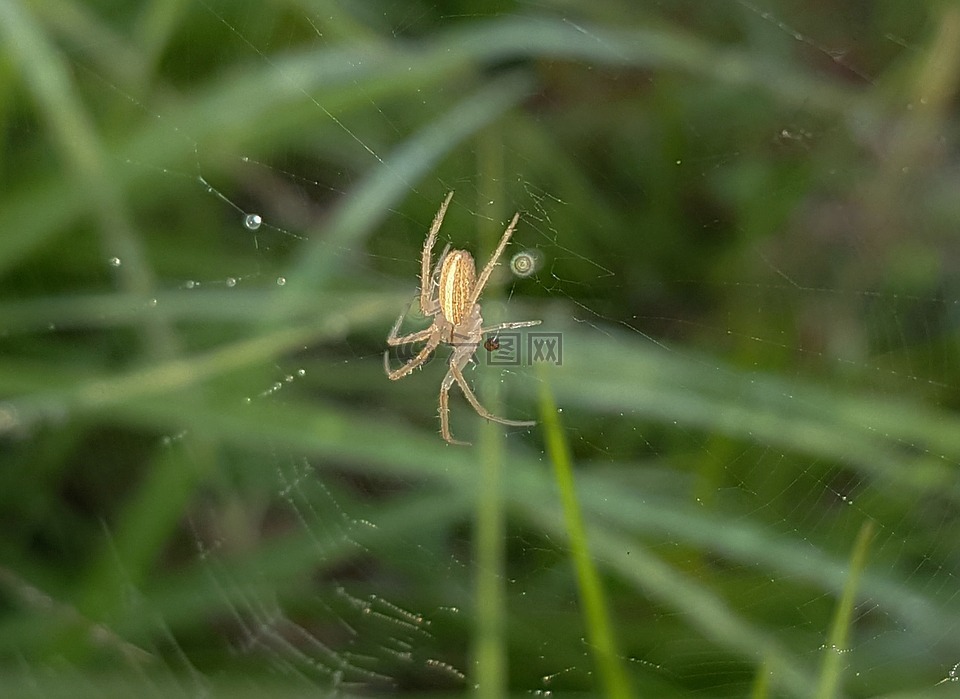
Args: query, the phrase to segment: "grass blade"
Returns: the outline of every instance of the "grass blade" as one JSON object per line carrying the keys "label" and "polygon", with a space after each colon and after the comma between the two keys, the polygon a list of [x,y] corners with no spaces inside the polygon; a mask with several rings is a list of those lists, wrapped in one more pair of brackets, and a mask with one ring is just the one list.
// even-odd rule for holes
{"label": "grass blade", "polygon": [[841,663],[842,654],[848,649],[849,635],[861,575],[866,565],[868,552],[876,529],[874,521],[869,519],[864,522],[855,541],[850,561],[848,577],[839,603],[835,611],[828,642],[824,649],[823,662],[816,697],[820,699],[829,699],[838,696],[841,685],[842,668]]}
{"label": "grass blade", "polygon": [[541,381],[540,398],[541,416],[548,454],[552,464],[563,507],[564,519],[583,607],[583,616],[591,649],[607,696],[619,699],[628,699],[631,695],[627,676],[620,662],[608,609],[599,575],[592,559],[574,482],[571,454],[563,434],[556,405],[546,378]]}

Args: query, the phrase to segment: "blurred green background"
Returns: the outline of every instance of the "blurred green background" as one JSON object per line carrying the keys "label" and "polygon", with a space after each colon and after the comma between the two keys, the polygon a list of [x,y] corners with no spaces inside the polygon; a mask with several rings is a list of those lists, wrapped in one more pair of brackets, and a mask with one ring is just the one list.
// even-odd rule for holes
{"label": "blurred green background", "polygon": [[[413,695],[674,697],[950,696],[960,660],[960,437],[957,332],[960,291],[960,3],[943,2],[515,2],[6,0],[0,4],[0,528],[0,695],[5,696],[196,696]],[[438,436],[437,395],[449,350],[398,383],[383,376],[382,353],[391,323],[414,299],[425,231],[447,191],[456,190],[440,239],[486,260],[513,211],[522,214],[514,239],[483,297],[486,322],[535,319],[562,337],[563,362],[496,366],[483,348],[467,377],[495,415],[540,422],[530,429],[484,423],[454,389],[451,428],[472,447],[449,447]],[[543,264],[532,277],[510,275],[508,260],[518,250],[534,251]],[[415,305],[404,329],[426,326]]]}

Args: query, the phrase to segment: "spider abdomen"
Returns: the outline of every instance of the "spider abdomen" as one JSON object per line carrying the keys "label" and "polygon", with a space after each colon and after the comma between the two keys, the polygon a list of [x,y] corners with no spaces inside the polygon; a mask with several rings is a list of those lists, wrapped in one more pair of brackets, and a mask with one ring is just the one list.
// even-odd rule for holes
{"label": "spider abdomen", "polygon": [[474,288],[476,276],[476,270],[474,260],[471,254],[463,250],[452,250],[444,259],[439,277],[439,286],[438,295],[440,307],[443,315],[446,319],[455,325],[459,325],[468,314],[470,310],[470,298]]}
{"label": "spider abdomen", "polygon": [[389,351],[384,353],[384,369],[389,380],[401,379],[423,365],[441,343],[452,345],[448,371],[440,385],[439,398],[440,431],[444,440],[451,444],[468,444],[454,439],[449,428],[449,391],[454,384],[458,385],[472,407],[483,418],[506,425],[526,427],[534,425],[533,421],[505,419],[492,414],[480,404],[463,375],[463,369],[473,358],[485,335],[503,330],[529,327],[540,324],[539,320],[502,323],[484,328],[479,297],[501,255],[504,251],[519,220],[519,212],[513,216],[490,259],[477,276],[474,258],[464,250],[452,250],[446,246],[435,267],[431,265],[432,251],[453,192],[449,192],[435,216],[423,248],[421,263],[419,302],[424,316],[434,318],[429,328],[400,336],[399,331],[407,312],[401,313],[387,337],[387,344],[392,347],[418,342],[426,343],[416,355],[396,370],[390,370]]}

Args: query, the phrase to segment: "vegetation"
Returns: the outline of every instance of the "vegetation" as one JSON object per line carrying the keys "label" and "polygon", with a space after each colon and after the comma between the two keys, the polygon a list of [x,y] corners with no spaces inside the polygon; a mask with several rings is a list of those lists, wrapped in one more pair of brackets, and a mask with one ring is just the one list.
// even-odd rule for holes
{"label": "vegetation", "polygon": [[[960,440],[958,355],[960,6],[955,2],[846,4],[785,2],[420,2],[281,0],[276,2],[15,0],[0,3],[0,212],[0,685],[5,696],[412,694],[771,697],[939,696],[960,662]],[[494,414],[541,422],[530,430],[483,422],[454,389],[452,431],[475,445],[452,447],[438,437],[437,397],[447,351],[404,381],[388,382],[381,365],[386,333],[415,294],[421,246],[431,218],[448,190],[457,191],[440,237],[485,260],[514,210],[522,214],[510,251],[533,250],[543,267],[526,279],[499,269],[483,298],[486,322],[535,319],[562,338],[563,359],[499,367],[485,348],[469,378]]]}

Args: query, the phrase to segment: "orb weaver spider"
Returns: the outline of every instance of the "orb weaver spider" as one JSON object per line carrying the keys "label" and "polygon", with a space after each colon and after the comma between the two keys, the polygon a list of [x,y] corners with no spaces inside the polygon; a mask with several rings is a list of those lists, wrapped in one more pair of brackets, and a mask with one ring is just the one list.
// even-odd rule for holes
{"label": "orb weaver spider", "polygon": [[384,369],[389,380],[401,379],[423,364],[442,342],[453,347],[448,369],[439,390],[439,411],[442,437],[447,443],[463,445],[470,443],[454,440],[449,427],[449,390],[455,382],[476,412],[485,419],[509,426],[534,426],[536,421],[510,420],[493,415],[481,405],[463,376],[463,369],[473,357],[486,333],[540,325],[540,320],[501,323],[490,327],[483,327],[479,297],[517,225],[519,212],[513,216],[490,260],[477,277],[474,259],[468,252],[446,246],[431,272],[431,256],[441,224],[453,195],[453,190],[447,195],[434,218],[424,245],[421,260],[419,304],[423,315],[434,318],[431,327],[399,337],[398,332],[407,312],[400,313],[386,340],[389,347],[418,342],[426,342],[417,355],[398,368],[391,371],[389,364],[389,349],[384,354]]}

